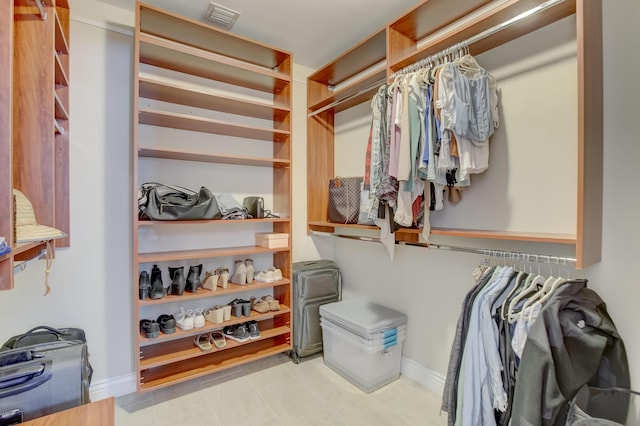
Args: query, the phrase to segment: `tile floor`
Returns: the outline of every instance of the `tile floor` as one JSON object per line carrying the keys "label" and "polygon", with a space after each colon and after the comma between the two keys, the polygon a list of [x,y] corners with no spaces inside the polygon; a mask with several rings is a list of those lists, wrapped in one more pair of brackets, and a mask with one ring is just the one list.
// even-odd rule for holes
{"label": "tile floor", "polygon": [[235,368],[217,374],[141,395],[131,394],[116,399],[116,426],[123,426],[230,425],[234,426],[255,425],[394,425],[447,425],[446,413],[439,415],[440,397],[412,381],[403,377],[370,394],[365,394],[325,365],[321,356],[311,357],[296,365],[284,354]]}

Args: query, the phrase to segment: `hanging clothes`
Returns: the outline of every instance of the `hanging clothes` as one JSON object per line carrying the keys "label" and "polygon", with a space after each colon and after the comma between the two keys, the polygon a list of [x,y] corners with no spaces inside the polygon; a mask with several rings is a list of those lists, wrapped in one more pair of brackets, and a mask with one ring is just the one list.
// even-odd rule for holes
{"label": "hanging clothes", "polygon": [[[599,387],[630,388],[630,379],[624,343],[607,311],[605,303],[594,291],[586,287],[587,280],[576,280],[563,283],[551,296],[532,325],[528,335],[518,373],[513,404],[512,425],[564,425],[569,402],[584,384]],[[622,406],[612,412],[626,413],[626,407]]]}
{"label": "hanging clothes", "polygon": [[[498,99],[495,81],[471,56],[466,55],[457,60],[395,77],[391,83],[382,85],[372,100],[371,142],[368,146],[365,175],[369,177],[371,207],[368,214],[370,221],[385,215],[390,222],[386,235],[390,241],[396,227],[423,227],[422,239],[427,242],[430,233],[429,212],[443,210],[445,205],[444,193],[449,190],[449,202],[456,203],[461,199],[461,190],[471,184],[469,175],[484,172],[489,166],[489,140],[498,125]],[[393,210],[390,216],[388,206]]]}
{"label": "hanging clothes", "polygon": [[[453,341],[443,395],[442,410],[448,412],[448,425],[564,425],[568,403],[583,385],[628,388],[630,383],[626,354],[623,342],[606,310],[606,306],[596,293],[586,287],[586,280],[571,280],[514,272],[512,267],[499,266],[485,271],[465,297]],[[517,356],[523,341],[521,357]],[[626,407],[620,406],[620,412],[626,412]]]}

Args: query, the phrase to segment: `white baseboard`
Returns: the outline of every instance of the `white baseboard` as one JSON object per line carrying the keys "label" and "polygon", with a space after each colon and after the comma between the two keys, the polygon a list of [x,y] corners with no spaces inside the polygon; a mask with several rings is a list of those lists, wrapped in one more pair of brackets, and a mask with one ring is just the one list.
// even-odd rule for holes
{"label": "white baseboard", "polygon": [[136,392],[136,377],[135,373],[132,373],[98,381],[93,383],[90,387],[90,395],[91,401],[96,401],[110,397],[117,397]]}
{"label": "white baseboard", "polygon": [[401,363],[401,374],[410,379],[420,384],[426,388],[439,395],[443,395],[445,381],[445,377],[435,371],[423,366],[412,360],[403,356]]}

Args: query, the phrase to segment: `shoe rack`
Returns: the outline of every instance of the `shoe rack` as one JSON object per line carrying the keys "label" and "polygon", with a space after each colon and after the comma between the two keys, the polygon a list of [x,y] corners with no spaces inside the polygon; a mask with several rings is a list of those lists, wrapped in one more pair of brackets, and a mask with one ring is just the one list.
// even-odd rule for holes
{"label": "shoe rack", "polygon": [[[292,59],[291,54],[137,1],[136,12],[134,102],[133,178],[134,190],[133,210],[134,270],[133,282],[137,383],[137,392],[146,392],[292,350],[291,279],[291,117]],[[258,172],[272,192],[264,197],[279,217],[257,219],[165,222],[139,220],[137,216],[137,192],[139,185],[152,178],[164,183],[179,184],[198,173],[206,179],[190,186],[206,186],[215,193],[249,193],[259,184],[246,177]],[[284,279],[271,283],[255,282],[244,285],[229,283],[228,287],[167,296],[160,299],[139,299],[138,284],[139,274],[157,264],[161,268],[165,287],[171,284],[167,270],[169,266],[185,265],[185,277],[190,265],[204,264],[201,280],[205,280],[205,271],[220,266],[227,266],[231,278],[235,259],[254,259],[257,273],[268,264],[281,270]],[[158,313],[174,314],[182,308],[208,307],[225,304],[236,298],[247,299],[261,294],[272,295],[280,304],[280,310],[261,313],[252,311],[249,317],[232,317],[220,325],[207,321],[205,327],[147,338],[139,332],[140,319],[155,319]],[[261,334],[260,338],[241,343],[228,339],[225,347],[202,353],[194,343],[194,338],[201,334],[220,331],[225,327],[253,320],[257,320]],[[255,231],[289,234],[286,247],[268,248],[255,245]],[[183,143],[183,137],[198,139],[199,145]],[[150,236],[161,235],[157,247]],[[224,169],[224,178],[210,177]],[[165,138],[172,143],[164,144],[157,142]],[[191,237],[201,239],[192,244]],[[175,243],[162,245],[168,239]]]}
{"label": "shoe rack", "polygon": [[[0,0],[0,35],[0,212],[0,234],[11,248],[12,252],[0,257],[0,291],[13,288],[14,268],[21,263],[38,257],[44,249],[45,242],[16,243],[14,239],[14,226],[12,189],[16,188],[23,192],[32,203],[38,223],[60,229],[69,235],[69,100],[69,6],[67,0],[49,0],[38,2],[27,0]],[[56,247],[68,247],[71,239],[67,238],[54,241]]]}

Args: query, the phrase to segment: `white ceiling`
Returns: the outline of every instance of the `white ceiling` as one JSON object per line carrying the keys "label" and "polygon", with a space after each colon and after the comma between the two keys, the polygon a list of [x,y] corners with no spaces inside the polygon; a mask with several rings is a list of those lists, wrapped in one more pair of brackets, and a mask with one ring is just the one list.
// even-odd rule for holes
{"label": "white ceiling", "polygon": [[[300,0],[215,0],[216,3],[240,12],[240,17],[231,31],[239,35],[292,52],[296,63],[315,69],[324,65],[343,52],[403,14],[421,2],[420,0],[326,0],[322,1]],[[145,2],[193,19],[202,20],[209,6],[209,0],[146,0]],[[99,0],[105,3],[130,10],[134,10],[135,0]]]}

